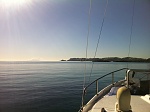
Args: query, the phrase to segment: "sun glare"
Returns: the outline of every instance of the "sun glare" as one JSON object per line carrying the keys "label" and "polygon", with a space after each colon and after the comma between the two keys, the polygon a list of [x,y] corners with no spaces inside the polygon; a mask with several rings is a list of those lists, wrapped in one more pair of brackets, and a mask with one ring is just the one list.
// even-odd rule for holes
{"label": "sun glare", "polygon": [[6,7],[15,7],[24,5],[30,2],[30,0],[0,0],[0,5],[2,5]]}

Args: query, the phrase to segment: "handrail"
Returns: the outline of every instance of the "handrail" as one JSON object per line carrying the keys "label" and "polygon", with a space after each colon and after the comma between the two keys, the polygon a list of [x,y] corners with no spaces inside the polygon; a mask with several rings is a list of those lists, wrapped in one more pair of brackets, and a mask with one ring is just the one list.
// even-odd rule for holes
{"label": "handrail", "polygon": [[116,70],[112,72],[106,74],[98,78],[92,82],[83,89],[82,100],[83,98],[82,103],[82,109],[84,105],[84,98],[86,91],[88,88],[89,87],[94,83],[96,82],[96,95],[98,92],[98,80],[99,80],[111,74],[112,74],[112,82],[113,84],[114,77],[114,73],[120,71],[127,69],[129,68],[121,68],[123,69]]}
{"label": "handrail", "polygon": [[123,70],[127,69],[129,68],[121,68],[123,69],[116,70],[107,74],[104,75],[98,78],[85,87],[84,90],[85,90],[95,82],[99,80],[99,79],[103,79],[102,78],[107,76],[113,73]]}

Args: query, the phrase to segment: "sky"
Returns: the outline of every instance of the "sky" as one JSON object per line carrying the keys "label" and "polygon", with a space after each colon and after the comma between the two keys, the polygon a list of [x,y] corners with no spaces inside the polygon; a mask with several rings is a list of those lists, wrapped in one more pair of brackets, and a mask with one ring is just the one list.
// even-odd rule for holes
{"label": "sky", "polygon": [[[0,61],[27,61],[31,60],[52,61],[58,61],[62,59],[77,58],[82,58],[86,56],[86,47],[87,43],[88,27],[90,0],[0,0]],[[98,48],[96,58],[110,57],[127,57],[129,52],[129,48],[131,28],[133,11],[133,0],[108,0],[108,5],[101,35]],[[131,39],[130,53],[129,56],[131,57],[146,58],[150,58],[150,0],[135,0],[135,9],[133,21],[133,27]],[[106,4],[106,0],[92,0],[91,8],[90,21],[89,35],[88,40],[88,47],[87,58],[93,58],[98,40],[104,14]]]}

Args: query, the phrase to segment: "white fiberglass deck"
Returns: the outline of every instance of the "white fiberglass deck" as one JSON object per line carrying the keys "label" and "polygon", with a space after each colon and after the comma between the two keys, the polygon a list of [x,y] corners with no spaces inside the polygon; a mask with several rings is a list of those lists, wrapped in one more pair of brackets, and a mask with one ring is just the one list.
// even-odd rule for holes
{"label": "white fiberglass deck", "polygon": [[[90,112],[100,112],[102,108],[104,108],[108,111],[106,112],[115,112],[115,103],[117,102],[116,95],[112,95],[114,96],[110,96],[102,98],[102,99],[95,104]],[[140,97],[142,96],[132,95],[131,98],[131,107],[133,112],[150,112],[150,103],[147,102],[143,100],[144,99]]]}

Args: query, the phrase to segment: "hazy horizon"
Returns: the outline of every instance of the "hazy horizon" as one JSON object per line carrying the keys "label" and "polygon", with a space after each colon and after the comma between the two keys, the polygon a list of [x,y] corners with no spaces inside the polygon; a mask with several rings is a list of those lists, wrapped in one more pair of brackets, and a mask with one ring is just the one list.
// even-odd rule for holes
{"label": "hazy horizon", "polygon": [[[43,62],[49,61],[47,62],[57,62],[62,60],[66,60],[66,61],[72,58],[86,58],[84,57],[71,57],[67,59],[62,59],[64,58],[57,60],[40,60],[36,59],[26,60],[0,60],[0,62],[6,61],[7,62],[8,61],[9,62],[13,61],[11,62],[15,61],[13,62],[17,61],[16,62],[18,61],[23,62],[26,61],[24,62],[28,61],[27,62],[29,61],[30,62],[35,62],[42,61],[40,62],[44,61]],[[116,58],[114,57],[100,57],[102,58]],[[130,57],[133,58],[139,58],[139,59],[142,57]],[[94,58],[92,57],[88,57],[87,59]],[[116,57],[119,58],[127,58],[125,57]],[[149,58],[141,58],[143,59],[149,59],[150,57]],[[95,57],[98,58],[99,58],[99,57]]]}

